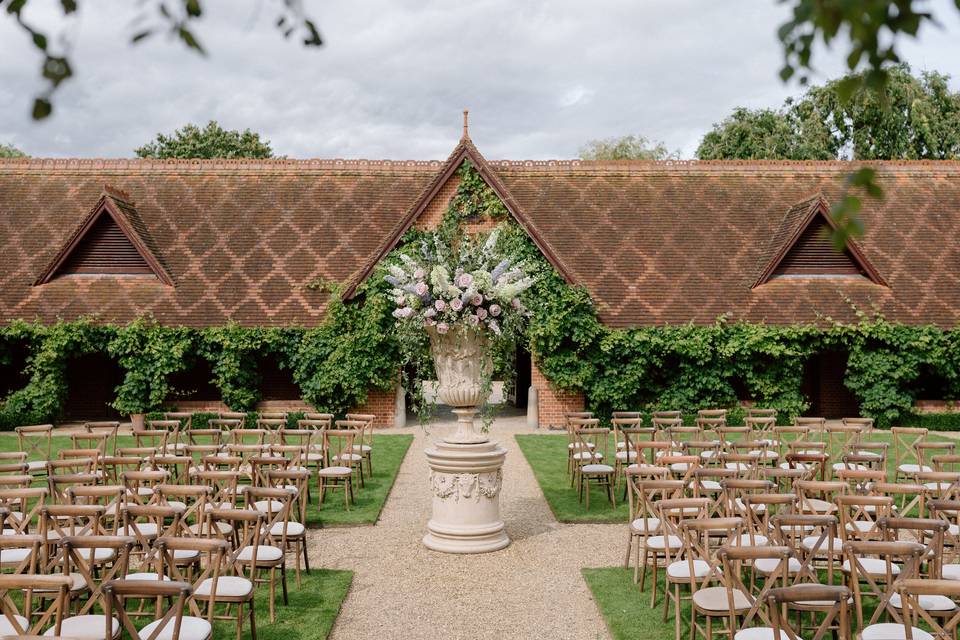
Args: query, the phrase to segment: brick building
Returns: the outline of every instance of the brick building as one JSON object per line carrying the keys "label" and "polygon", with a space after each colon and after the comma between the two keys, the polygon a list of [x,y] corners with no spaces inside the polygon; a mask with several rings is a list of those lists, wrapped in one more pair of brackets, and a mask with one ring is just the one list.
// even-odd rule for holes
{"label": "brick building", "polygon": [[[960,162],[878,162],[874,165],[886,197],[864,202],[865,235],[835,253],[821,230],[832,225],[828,204],[843,196],[850,162],[690,162],[486,161],[465,135],[447,161],[283,160],[193,161],[36,159],[0,159],[0,323],[18,319],[47,322],[89,316],[101,322],[126,323],[145,313],[168,325],[316,326],[324,320],[327,294],[306,285],[319,280],[343,283],[347,297],[411,227],[429,228],[438,222],[456,188],[458,167],[469,159],[562,277],[589,290],[603,323],[613,327],[714,322],[717,318],[781,324],[822,320],[856,321],[858,310],[878,311],[891,321],[954,327],[960,318],[957,234],[960,229]],[[845,353],[829,353],[810,361],[804,387],[818,414],[854,414],[855,402],[842,385]],[[67,409],[76,418],[93,411],[105,389],[116,385],[116,365],[92,357],[78,375]],[[559,423],[563,412],[583,407],[583,395],[556,391],[537,369],[535,355],[528,376],[538,390],[541,423]],[[287,406],[297,400],[296,385],[267,360],[262,365],[265,402]],[[217,406],[219,399],[204,371],[194,372],[195,395],[180,404],[197,408]],[[374,392],[366,407],[392,425],[394,395]]]}

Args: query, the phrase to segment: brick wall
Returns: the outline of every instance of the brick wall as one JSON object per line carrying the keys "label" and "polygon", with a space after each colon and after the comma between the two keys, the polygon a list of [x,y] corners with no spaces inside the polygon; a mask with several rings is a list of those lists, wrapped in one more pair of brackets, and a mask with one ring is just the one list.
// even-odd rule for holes
{"label": "brick wall", "polygon": [[439,224],[460,181],[460,177],[454,173],[440,189],[414,223],[415,228],[422,231],[435,229]]}
{"label": "brick wall", "polygon": [[546,427],[551,425],[560,426],[565,424],[564,414],[568,412],[583,411],[585,406],[585,399],[582,392],[559,391],[552,388],[548,380],[540,371],[534,362],[531,371],[532,385],[538,390],[538,404],[539,426]]}
{"label": "brick wall", "polygon": [[368,397],[367,402],[360,406],[355,408],[352,412],[373,414],[377,416],[373,426],[380,428],[389,428],[394,426],[395,411],[396,405],[396,391],[385,392],[378,389],[372,389],[368,391]]}

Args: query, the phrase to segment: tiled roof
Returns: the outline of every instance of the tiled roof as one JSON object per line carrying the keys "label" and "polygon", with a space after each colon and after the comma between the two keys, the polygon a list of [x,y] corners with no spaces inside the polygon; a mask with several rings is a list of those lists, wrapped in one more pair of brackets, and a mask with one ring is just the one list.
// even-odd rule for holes
{"label": "tiled roof", "polygon": [[770,239],[783,233],[784,216],[797,203],[820,191],[832,203],[840,200],[851,165],[843,162],[573,162],[491,162],[509,192],[545,241],[555,249],[575,281],[585,285],[597,303],[602,320],[613,326],[714,322],[720,315],[757,322],[784,323],[816,321],[825,317],[855,322],[857,309],[870,313],[881,311],[889,320],[954,326],[960,318],[960,248],[960,162],[892,162],[875,164],[886,197],[881,201],[865,199],[862,217],[867,229],[857,245],[889,287],[853,279],[801,278],[779,279],[755,288],[759,263],[770,254]]}
{"label": "tiled roof", "polygon": [[[165,324],[213,325],[232,320],[248,325],[319,324],[328,294],[306,286],[319,279],[349,284],[357,281],[434,191],[450,162],[42,160],[0,160],[0,321],[21,318],[49,321],[86,315],[121,323],[148,312]],[[713,321],[718,317],[785,323],[822,319],[856,320],[855,309],[878,310],[891,320],[954,326],[960,317],[957,238],[960,231],[960,162],[898,162],[876,164],[886,195],[883,201],[864,200],[865,235],[856,244],[889,287],[853,279],[780,278],[753,288],[763,264],[777,251],[777,239],[790,232],[791,210],[807,211],[795,205],[821,192],[828,202],[839,202],[851,164],[824,162],[485,162],[486,177],[546,254],[570,280],[588,287],[604,321],[613,326]],[[127,192],[134,205],[125,215],[175,283],[172,287],[148,279],[105,276],[65,276],[38,287],[33,284],[103,194],[105,184]]]}

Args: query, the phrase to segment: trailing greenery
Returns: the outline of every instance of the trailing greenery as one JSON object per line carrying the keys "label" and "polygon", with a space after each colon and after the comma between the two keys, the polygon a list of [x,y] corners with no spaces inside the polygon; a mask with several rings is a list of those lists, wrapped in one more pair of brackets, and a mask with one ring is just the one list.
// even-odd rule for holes
{"label": "trailing greenery", "polygon": [[[448,233],[463,225],[491,220],[502,222],[498,245],[538,281],[520,297],[533,314],[521,339],[529,348],[538,367],[559,389],[584,391],[589,407],[603,417],[618,409],[680,409],[688,414],[703,406],[735,408],[742,398],[778,410],[783,421],[810,409],[801,391],[805,364],[818,353],[836,351],[849,353],[844,383],[861,402],[861,414],[876,418],[879,427],[899,423],[923,424],[946,419],[914,416],[912,406],[934,379],[938,398],[960,398],[960,331],[928,326],[905,326],[861,312],[858,323],[781,326],[732,322],[722,317],[709,326],[685,325],[613,329],[603,325],[587,291],[564,282],[473,168],[467,164],[460,170],[461,182],[440,225]],[[404,360],[382,279],[373,277],[359,287],[352,301],[342,302],[336,284],[323,283],[332,292],[325,323],[312,329],[227,326],[204,328],[165,327],[143,318],[124,326],[98,325],[86,319],[49,325],[16,321],[0,329],[0,366],[22,368],[27,384],[9,394],[0,405],[0,428],[60,418],[68,392],[66,372],[70,360],[91,353],[108,354],[125,372],[112,405],[123,412],[152,412],[176,395],[171,387],[171,377],[205,359],[225,403],[234,410],[251,411],[260,397],[258,363],[267,355],[275,356],[280,367],[289,370],[305,401],[320,410],[341,414],[365,402],[370,389],[393,390]],[[401,374],[408,385],[410,370],[430,371],[426,339],[405,348],[420,355]],[[394,252],[412,251],[426,235],[414,229],[406,234]],[[506,347],[495,353],[495,369],[510,372],[513,350]],[[25,345],[28,355],[25,363],[16,362],[14,352]]]}

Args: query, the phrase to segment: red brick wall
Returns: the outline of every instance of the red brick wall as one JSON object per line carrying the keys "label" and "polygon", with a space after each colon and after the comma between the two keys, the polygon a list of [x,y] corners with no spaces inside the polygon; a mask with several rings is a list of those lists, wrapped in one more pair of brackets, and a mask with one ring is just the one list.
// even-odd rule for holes
{"label": "red brick wall", "polygon": [[531,375],[532,385],[538,390],[538,406],[539,426],[546,427],[551,425],[560,426],[565,424],[564,414],[568,412],[584,411],[585,399],[582,392],[559,391],[552,388],[549,382],[534,363],[532,367]]}
{"label": "red brick wall", "polygon": [[353,409],[353,412],[372,414],[378,416],[374,422],[374,427],[385,428],[389,428],[394,426],[396,402],[396,391],[385,392],[378,389],[371,389],[368,393],[368,397],[367,402],[360,406]]}
{"label": "red brick wall", "polygon": [[423,231],[435,229],[439,224],[448,206],[451,199],[455,193],[460,181],[460,177],[454,173],[440,189],[414,223],[415,228]]}

